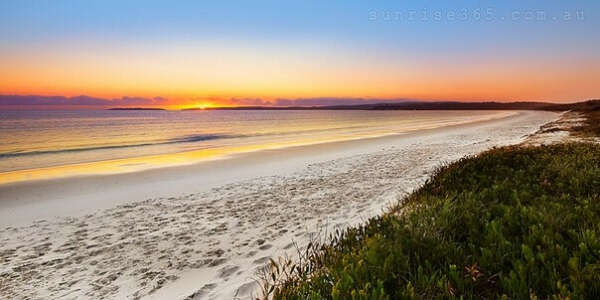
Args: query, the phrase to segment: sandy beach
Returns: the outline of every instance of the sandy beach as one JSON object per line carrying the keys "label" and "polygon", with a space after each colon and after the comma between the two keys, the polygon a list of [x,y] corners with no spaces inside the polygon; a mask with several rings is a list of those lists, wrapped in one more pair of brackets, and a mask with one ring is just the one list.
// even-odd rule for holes
{"label": "sandy beach", "polygon": [[156,169],[117,175],[77,177],[0,185],[0,299],[130,299],[134,298],[155,299],[246,299],[256,292],[256,272],[272,258],[293,253],[315,236],[359,223],[377,214],[424,182],[435,168],[442,164],[498,146],[520,143],[544,125],[557,119],[560,114],[525,110],[504,118],[395,135],[247,153],[193,165]]}

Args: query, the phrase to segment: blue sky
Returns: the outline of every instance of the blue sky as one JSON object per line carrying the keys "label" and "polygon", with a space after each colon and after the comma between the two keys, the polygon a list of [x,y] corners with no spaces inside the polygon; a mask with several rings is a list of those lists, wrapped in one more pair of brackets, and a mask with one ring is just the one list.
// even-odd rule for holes
{"label": "blue sky", "polygon": [[[316,60],[333,76],[340,76],[335,70],[378,73],[387,65],[395,69],[382,76],[380,82],[402,84],[411,70],[425,77],[435,74],[420,74],[438,64],[443,73],[450,69],[494,68],[503,64],[523,65],[531,60],[531,68],[540,68],[548,74],[555,74],[569,61],[576,60],[575,66],[567,66],[569,74],[576,75],[576,69],[584,65],[598,66],[600,49],[600,1],[315,1],[48,1],[5,1],[0,2],[0,61],[27,62],[41,55],[48,61],[57,61],[70,70],[77,62],[68,62],[66,57],[98,52],[108,66],[127,59],[119,56],[146,56],[165,61],[196,46],[201,59],[208,60],[224,49],[233,52],[218,60],[236,61],[253,59],[260,62],[246,68],[260,69],[263,64],[260,60],[274,57],[281,62],[299,60]],[[367,83],[364,89],[343,95],[335,90],[319,89],[323,94],[311,94],[305,91],[307,85],[303,78],[290,78],[301,87],[298,91],[290,88],[280,96],[289,97],[317,96],[396,97],[427,96],[424,92],[399,89],[378,94],[374,92],[378,83]],[[216,81],[206,85],[220,87],[213,90],[202,85],[201,79],[207,76],[200,74],[198,83],[191,81],[181,85],[181,95],[212,96],[238,96],[277,96],[277,91],[261,93],[260,89],[228,87],[224,82]],[[75,70],[64,74],[71,83],[58,90],[77,94]],[[127,96],[131,93],[145,93],[142,89],[115,88],[106,83],[105,88],[116,90],[110,96]],[[0,86],[1,93],[22,93],[27,88],[13,84]],[[166,71],[174,76],[194,74],[178,65]],[[96,81],[79,83],[81,92],[96,91],[100,88],[87,88],[100,84]],[[593,92],[588,84],[582,88],[585,92],[572,94],[572,98],[592,96]],[[273,82],[284,82],[275,69],[266,75],[258,71],[257,76],[274,76]],[[307,71],[298,76],[310,77],[319,68],[306,65]],[[49,94],[46,81],[40,78],[40,93]],[[146,95],[165,96],[177,95],[178,91],[166,91],[167,95],[155,95],[158,91],[151,90]],[[237,67],[233,64],[216,66],[219,72]],[[139,83],[148,85],[160,79],[146,80],[140,75]],[[236,79],[239,74],[223,74],[220,80],[225,81],[229,77]],[[195,84],[202,86],[196,91],[184,87]],[[281,69],[293,69],[293,65],[282,63]],[[24,66],[30,73],[36,73],[32,66]],[[34,92],[35,82],[30,82],[29,91]],[[561,90],[561,98],[569,98],[569,94]],[[465,71],[464,77],[473,76],[473,71]],[[260,57],[255,53],[268,53],[267,58]],[[170,57],[153,55],[153,50]],[[327,66],[327,60],[341,61]],[[89,74],[101,79],[105,74]],[[196,60],[189,53],[182,56]],[[156,71],[139,70],[138,74]],[[538,19],[543,11],[546,19]],[[353,60],[365,63],[352,65]],[[501,76],[502,70],[491,75]],[[578,89],[569,85],[564,88]]]}

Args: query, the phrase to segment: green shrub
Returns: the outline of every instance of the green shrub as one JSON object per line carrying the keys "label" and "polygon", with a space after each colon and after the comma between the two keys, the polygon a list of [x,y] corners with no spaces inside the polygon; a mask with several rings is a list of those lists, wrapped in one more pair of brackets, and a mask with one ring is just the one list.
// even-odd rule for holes
{"label": "green shrub", "polygon": [[349,299],[506,298],[513,299],[542,298],[600,299],[600,146],[591,144],[565,144],[530,148],[512,147],[494,149],[440,168],[432,179],[385,215],[370,219],[364,226],[349,229],[333,237],[332,241],[320,246],[311,245],[300,261],[273,265],[278,269],[265,284],[265,289],[275,299]]}

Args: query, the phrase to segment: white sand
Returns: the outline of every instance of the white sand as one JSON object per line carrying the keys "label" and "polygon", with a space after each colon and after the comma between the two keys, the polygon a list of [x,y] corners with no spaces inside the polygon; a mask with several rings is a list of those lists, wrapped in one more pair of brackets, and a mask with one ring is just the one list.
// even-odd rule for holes
{"label": "white sand", "polygon": [[585,122],[586,118],[582,113],[569,111],[560,114],[558,118],[541,126],[539,130],[529,136],[524,140],[523,145],[530,146],[534,146],[543,144],[547,145],[552,144],[568,142],[592,142],[599,143],[600,139],[594,137],[572,134],[573,128],[580,126]]}
{"label": "white sand", "polygon": [[256,290],[253,280],[256,269],[264,265],[270,257],[276,257],[292,251],[292,241],[302,245],[318,230],[348,227],[379,213],[391,203],[422,184],[437,166],[492,147],[518,143],[545,123],[556,119],[558,114],[546,112],[522,112],[508,118],[386,137],[299,147],[252,153],[197,165],[110,176],[96,176],[0,186],[0,299],[36,299],[127,298],[180,299],[194,294],[197,299],[217,299],[246,298]]}

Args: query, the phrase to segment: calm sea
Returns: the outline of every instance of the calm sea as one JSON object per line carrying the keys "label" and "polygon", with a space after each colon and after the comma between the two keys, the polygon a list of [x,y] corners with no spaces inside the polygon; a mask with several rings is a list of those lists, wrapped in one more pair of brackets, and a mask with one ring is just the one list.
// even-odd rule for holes
{"label": "calm sea", "polygon": [[[141,157],[158,157],[162,155],[192,152],[195,156],[186,156],[184,160],[200,160],[212,156],[271,148],[385,135],[458,124],[497,117],[507,112],[489,111],[227,111],[106,111],[0,111],[0,173],[14,173],[19,171],[95,162],[136,158],[139,166]],[[181,163],[181,157],[176,162]]]}

